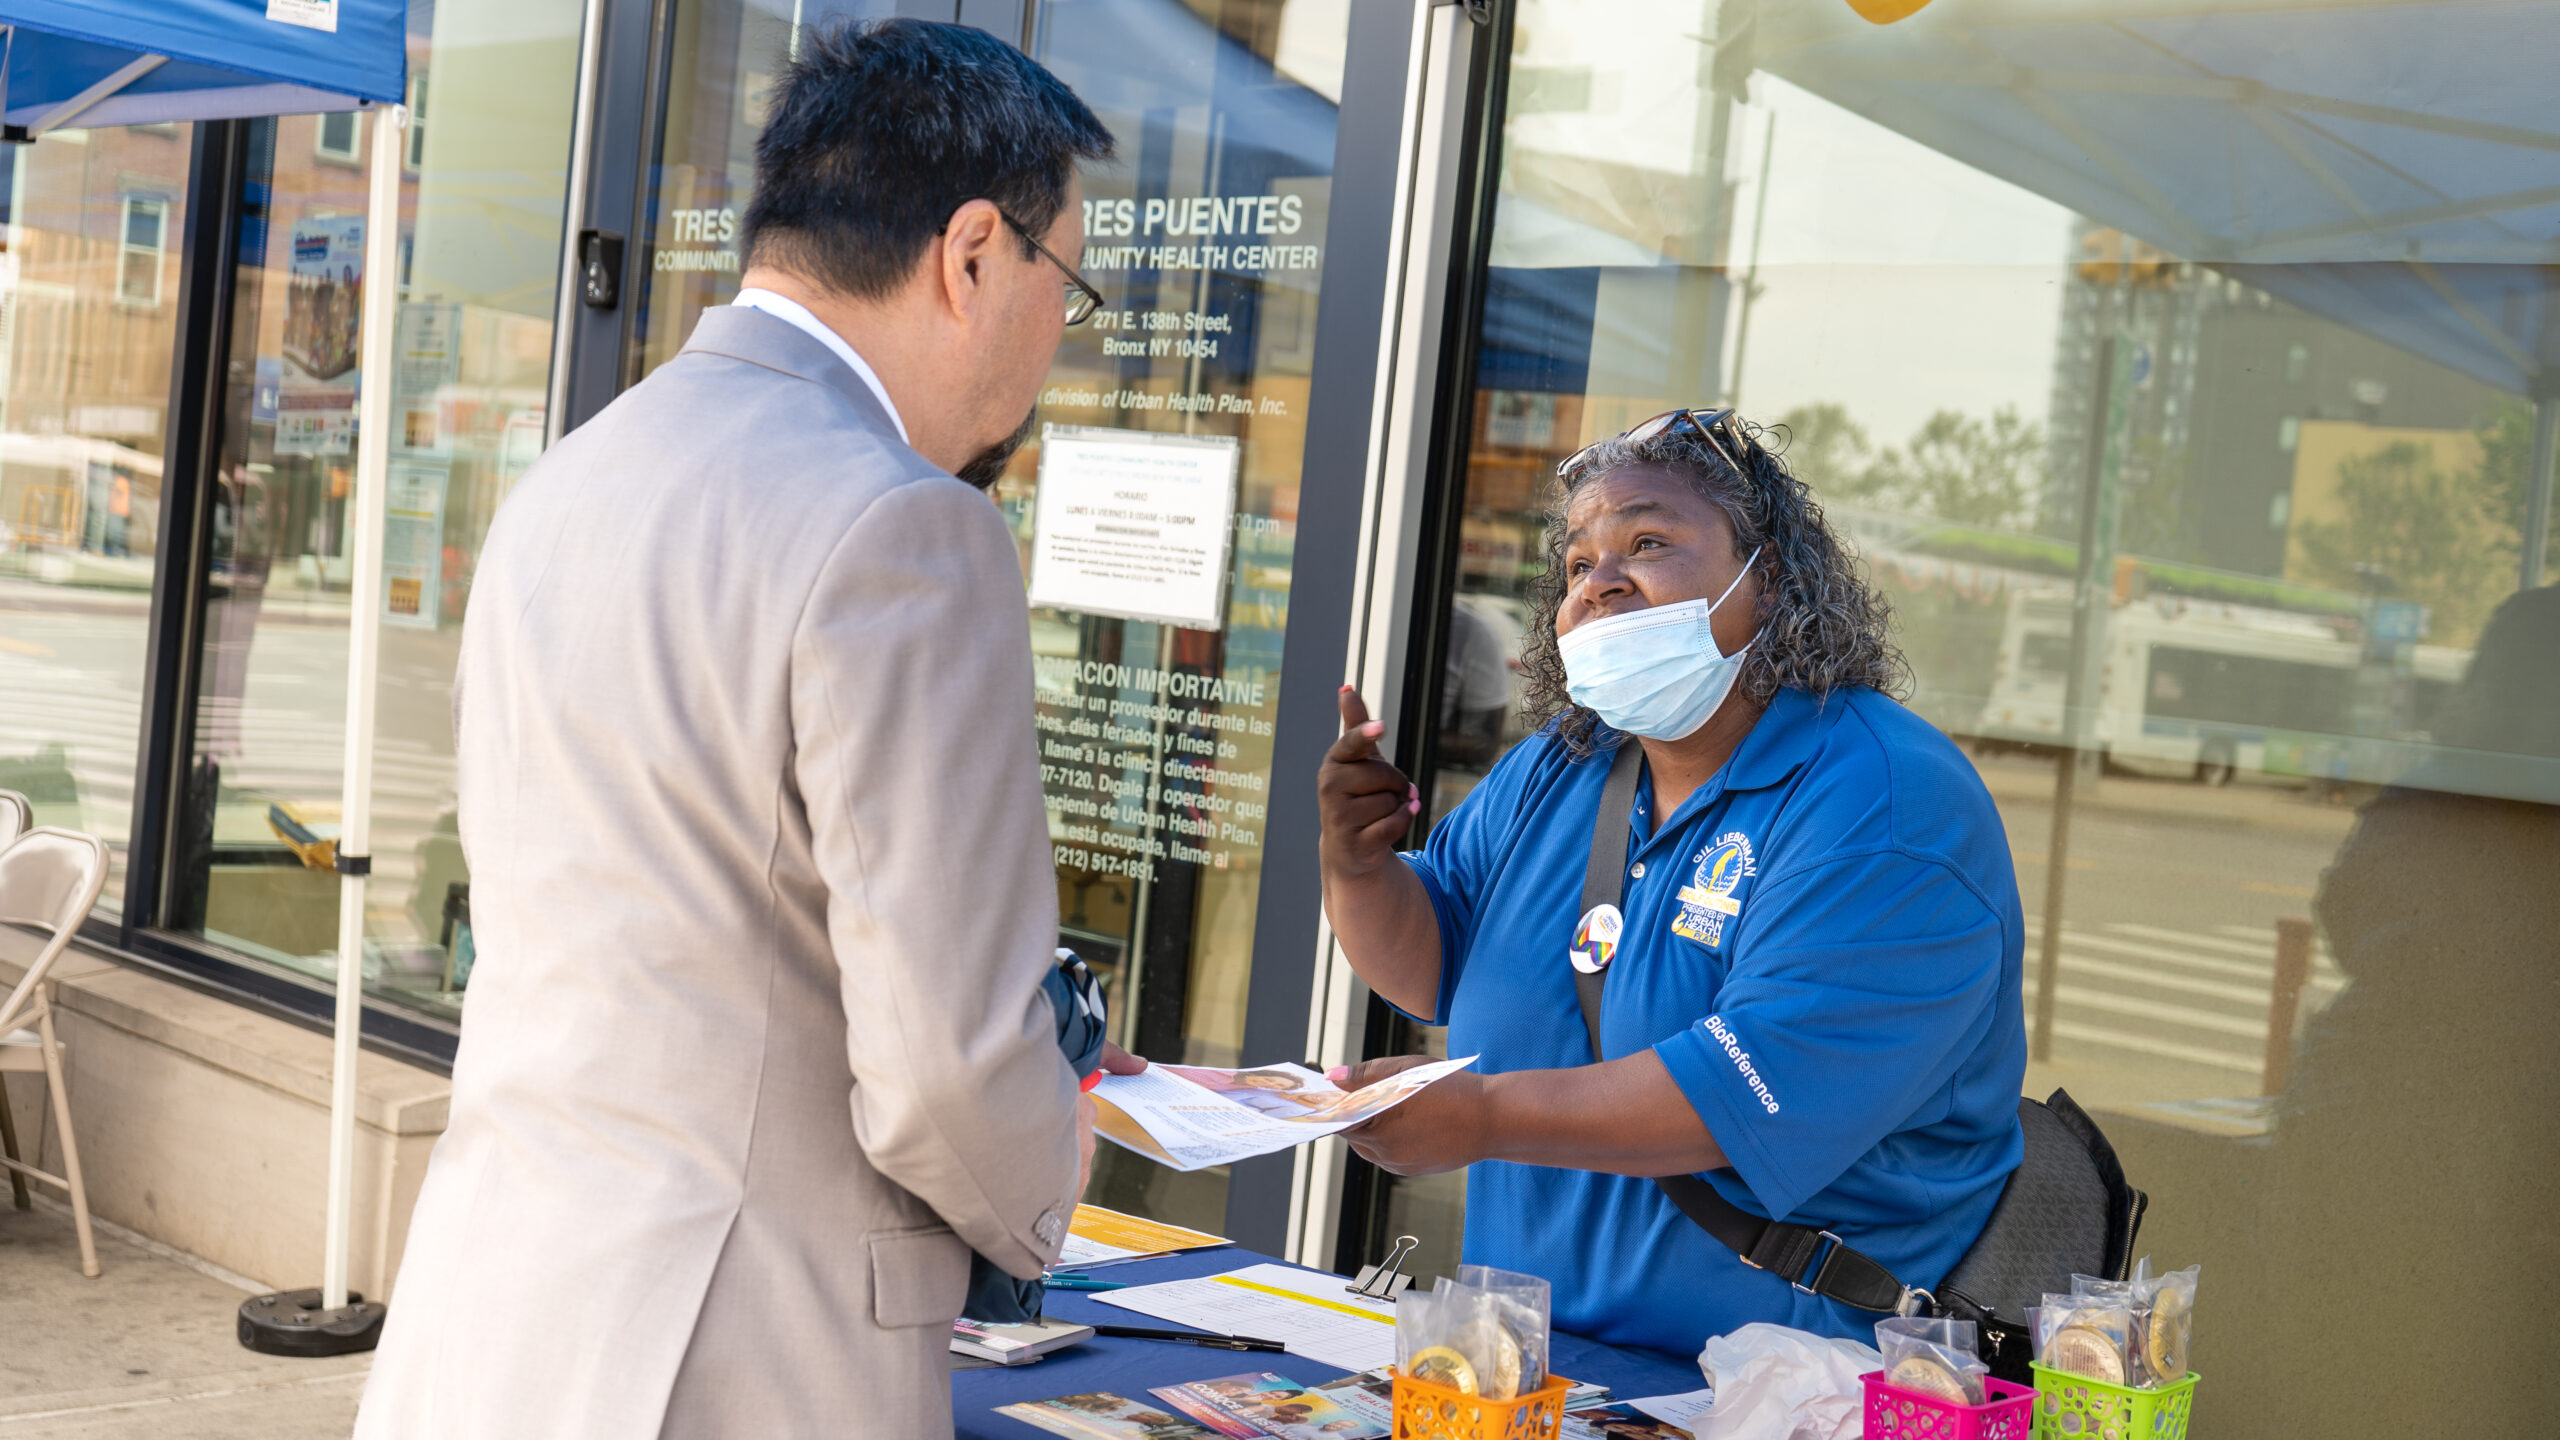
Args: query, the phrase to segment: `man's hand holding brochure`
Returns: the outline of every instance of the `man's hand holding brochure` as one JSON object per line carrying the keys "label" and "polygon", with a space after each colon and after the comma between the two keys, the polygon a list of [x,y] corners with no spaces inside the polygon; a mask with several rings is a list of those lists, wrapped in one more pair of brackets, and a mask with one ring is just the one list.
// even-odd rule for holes
{"label": "man's hand holding brochure", "polygon": [[1092,1092],[1101,1112],[1095,1127],[1102,1137],[1180,1171],[1191,1171],[1280,1150],[1354,1127],[1397,1105],[1433,1082],[1473,1064],[1472,1056],[1412,1066],[1355,1091],[1344,1091],[1316,1072],[1288,1063],[1239,1070],[1156,1064],[1137,1074],[1105,1074]]}

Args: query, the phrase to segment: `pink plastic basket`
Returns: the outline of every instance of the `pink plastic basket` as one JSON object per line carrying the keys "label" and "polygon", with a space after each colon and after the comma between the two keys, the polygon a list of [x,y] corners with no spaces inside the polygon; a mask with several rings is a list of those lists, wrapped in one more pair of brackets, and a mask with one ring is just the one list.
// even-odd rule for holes
{"label": "pink plastic basket", "polygon": [[2030,1440],[2034,1430],[2036,1393],[2033,1389],[1986,1376],[1984,1382],[1987,1398],[1983,1405],[1968,1407],[1888,1384],[1880,1371],[1862,1376],[1865,1396],[1864,1440]]}

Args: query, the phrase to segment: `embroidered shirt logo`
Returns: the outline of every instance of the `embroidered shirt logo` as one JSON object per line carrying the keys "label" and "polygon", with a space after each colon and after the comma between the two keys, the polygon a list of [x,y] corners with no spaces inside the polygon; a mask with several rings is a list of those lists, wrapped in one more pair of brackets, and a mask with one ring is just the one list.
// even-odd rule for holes
{"label": "embroidered shirt logo", "polygon": [[1744,880],[1756,874],[1756,858],[1750,840],[1742,832],[1730,830],[1697,855],[1691,881],[1678,892],[1680,908],[1671,925],[1673,933],[1713,948],[1719,947],[1727,919],[1738,917],[1741,907],[1736,892]]}

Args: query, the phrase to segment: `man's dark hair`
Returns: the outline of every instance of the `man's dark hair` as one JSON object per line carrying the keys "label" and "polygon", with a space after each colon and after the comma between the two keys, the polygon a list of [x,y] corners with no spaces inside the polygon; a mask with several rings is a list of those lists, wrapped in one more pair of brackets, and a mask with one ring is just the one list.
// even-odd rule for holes
{"label": "man's dark hair", "polygon": [[1064,206],[1076,161],[1110,159],[1114,139],[1089,108],[1052,74],[1012,46],[972,27],[898,18],[847,22],[808,30],[774,89],[767,123],[756,145],[755,190],[743,223],[748,262],[778,265],[850,298],[882,298],[901,285],[955,210],[972,199],[986,199],[1034,235],[1045,234]]}

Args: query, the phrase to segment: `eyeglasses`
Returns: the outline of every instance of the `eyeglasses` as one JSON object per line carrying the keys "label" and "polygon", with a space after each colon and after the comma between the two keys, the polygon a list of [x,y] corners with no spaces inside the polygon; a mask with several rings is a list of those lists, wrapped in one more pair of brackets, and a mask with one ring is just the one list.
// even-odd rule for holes
{"label": "eyeglasses", "polygon": [[1004,221],[1043,257],[1058,268],[1065,277],[1065,325],[1075,327],[1085,322],[1102,306],[1105,297],[1073,268],[1050,251],[1028,228],[1008,214],[1003,214]]}
{"label": "eyeglasses", "polygon": [[[1719,428],[1727,426],[1736,412],[1729,407],[1710,409],[1677,409],[1654,416],[1621,433],[1615,440],[1642,443],[1685,428],[1704,438],[1738,475],[1743,473],[1742,467],[1716,433]],[[1561,479],[1595,450],[1613,440],[1583,447],[1558,465],[1557,474]]]}

